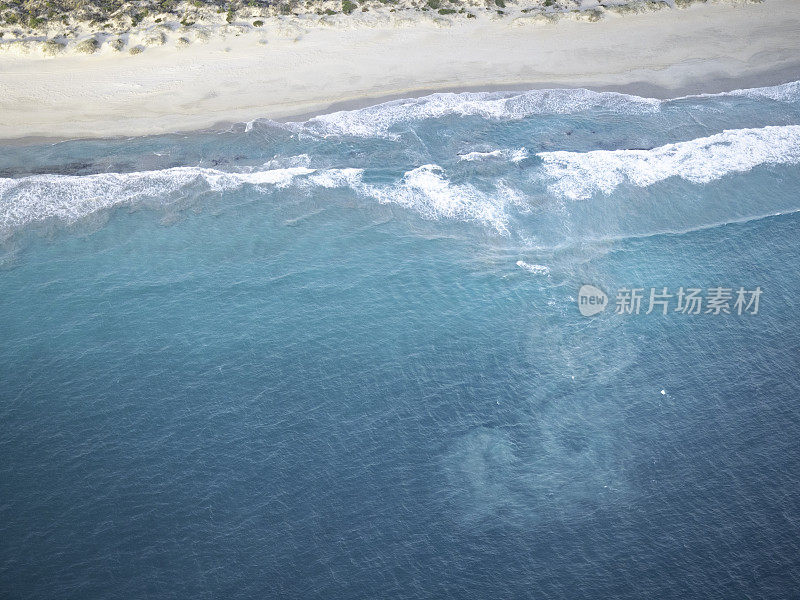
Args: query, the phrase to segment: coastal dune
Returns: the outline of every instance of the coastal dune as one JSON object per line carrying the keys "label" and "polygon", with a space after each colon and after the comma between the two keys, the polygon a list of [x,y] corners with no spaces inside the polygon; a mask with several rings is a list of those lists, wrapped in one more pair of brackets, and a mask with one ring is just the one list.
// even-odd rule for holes
{"label": "coastal dune", "polygon": [[182,45],[173,41],[151,47],[139,54],[104,52],[89,55],[67,54],[47,58],[40,53],[0,52],[0,139],[35,137],[61,138],[139,135],[197,129],[260,118],[285,119],[374,102],[378,99],[419,95],[427,92],[569,86],[625,91],[659,98],[800,80],[800,3],[796,0],[768,0],[763,3],[709,3],[636,14],[609,13],[597,22],[573,18],[550,21],[485,15],[472,19],[396,18],[357,21],[351,24],[275,20],[260,28],[211,35],[201,42]]}

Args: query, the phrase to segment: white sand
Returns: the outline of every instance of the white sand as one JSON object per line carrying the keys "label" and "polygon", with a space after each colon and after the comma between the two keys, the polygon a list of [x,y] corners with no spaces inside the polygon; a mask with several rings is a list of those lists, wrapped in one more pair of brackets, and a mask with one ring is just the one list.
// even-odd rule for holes
{"label": "white sand", "polygon": [[800,0],[768,0],[762,4],[709,4],[623,16],[612,14],[595,23],[565,19],[553,24],[532,24],[509,18],[454,19],[436,23],[428,16],[406,24],[385,20],[348,28],[311,26],[300,29],[268,23],[265,28],[229,36],[213,35],[209,41],[176,48],[177,36],[161,47],[150,47],[137,56],[105,50],[91,56],[0,53],[0,138],[134,135],[204,128],[223,122],[285,117],[322,111],[334,104],[393,96],[407,96],[430,90],[562,86],[632,89],[659,96],[771,84],[800,79]]}

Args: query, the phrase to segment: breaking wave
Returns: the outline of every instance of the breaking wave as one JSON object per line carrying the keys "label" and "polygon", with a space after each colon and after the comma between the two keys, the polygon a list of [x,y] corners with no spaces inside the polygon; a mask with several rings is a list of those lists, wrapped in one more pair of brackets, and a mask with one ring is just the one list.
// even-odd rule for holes
{"label": "breaking wave", "polygon": [[502,158],[514,163],[520,162],[524,160],[529,156],[527,151],[524,147],[516,149],[500,149],[484,152],[476,151],[460,154],[458,156],[459,161],[465,161],[470,162],[481,161],[489,159]]}
{"label": "breaking wave", "polygon": [[481,222],[491,226],[499,232],[508,233],[508,207],[512,205],[520,205],[526,202],[522,194],[499,181],[492,192],[484,192],[469,184],[454,184],[446,177],[443,168],[437,165],[424,165],[406,172],[399,183],[384,187],[364,185],[358,186],[357,190],[383,203],[394,203],[414,210],[426,218]]}
{"label": "breaking wave", "polygon": [[341,111],[315,117],[306,122],[287,124],[295,128],[308,129],[323,135],[347,135],[359,137],[386,136],[394,125],[405,122],[412,122],[452,115],[514,120],[537,114],[568,114],[601,109],[618,113],[639,114],[659,111],[661,100],[608,92],[595,92],[583,89],[552,89],[520,92],[439,93],[417,98],[396,100],[357,110]]}
{"label": "breaking wave", "polygon": [[470,184],[454,184],[446,177],[444,169],[437,165],[424,165],[404,173],[401,179],[393,183],[377,185],[363,182],[363,169],[315,169],[307,167],[294,167],[243,172],[229,172],[197,167],[181,167],[162,170],[127,173],[107,173],[82,176],[42,175],[13,179],[0,179],[0,234],[8,234],[27,225],[50,220],[70,224],[98,211],[121,206],[152,205],[164,206],[192,193],[229,191],[247,184],[263,189],[286,188],[346,188],[384,204],[397,204],[413,210],[427,219],[447,219],[479,222],[490,226],[502,233],[507,233],[508,206],[525,202],[522,195],[501,182],[496,183],[491,191],[482,191]]}
{"label": "breaking wave", "polygon": [[795,81],[775,86],[746,89],[739,89],[724,93],[716,94],[702,95],[697,97],[713,97],[734,96],[758,99],[768,99],[781,102],[795,102],[800,101],[800,81]]}
{"label": "breaking wave", "polygon": [[310,131],[324,136],[337,135],[361,137],[397,137],[390,134],[390,129],[399,124],[452,116],[472,116],[500,120],[516,120],[535,115],[564,115],[593,110],[601,110],[619,114],[643,114],[659,112],[665,104],[678,100],[713,97],[745,97],[757,99],[770,99],[783,102],[795,102],[800,100],[800,81],[775,86],[737,90],[716,94],[699,94],[664,100],[614,92],[597,92],[585,89],[545,89],[520,92],[485,92],[437,93],[421,97],[395,100],[360,109],[339,111],[314,117],[304,122],[292,122],[285,124],[295,130]]}
{"label": "breaking wave", "polygon": [[[231,172],[214,168],[178,167],[125,173],[116,172],[81,175],[44,174],[15,178],[0,178],[0,238],[28,225],[52,220],[68,225],[100,210],[127,206],[164,206],[208,192],[223,192],[250,185],[261,191],[284,188],[303,189],[347,188],[357,195],[382,203],[401,205],[428,219],[478,222],[506,235],[511,228],[512,214],[534,210],[546,212],[547,194],[570,199],[586,199],[599,192],[610,194],[623,183],[643,187],[674,177],[701,184],[767,164],[800,163],[800,124],[747,129],[730,129],[718,134],[643,150],[548,151],[536,154],[536,160],[528,160],[528,148],[535,147],[538,140],[482,140],[454,138],[442,157],[427,151],[403,155],[403,166],[386,165],[396,173],[391,180],[366,176],[364,168],[318,168],[303,146],[290,156],[278,155],[258,168]],[[563,89],[492,93],[435,94],[421,98],[398,100],[359,110],[337,112],[286,126],[325,135],[390,136],[398,124],[452,115],[512,120],[540,114],[567,115],[583,111],[599,110],[619,114],[646,114],[658,112],[666,101],[614,93]],[[784,102],[800,101],[800,81],[777,86],[729,92],[718,96],[744,96]],[[328,164],[364,164],[361,157],[372,151],[371,147],[359,148],[360,141],[349,140],[357,147],[324,162]],[[476,149],[455,156],[456,148]]]}
{"label": "breaking wave", "polygon": [[678,177],[694,183],[706,183],[734,172],[746,172],[761,164],[788,164],[800,162],[800,126],[772,126],[759,129],[727,130],[719,134],[684,142],[669,144],[649,150],[601,150],[582,153],[562,151],[538,153],[538,157],[544,161],[543,169],[546,177],[555,180],[547,186],[550,193],[572,199],[586,199],[598,192],[609,194],[624,182],[643,188],[671,177]]}
{"label": "breaking wave", "polygon": [[550,268],[544,265],[535,264],[531,264],[521,260],[516,261],[517,266],[528,272],[532,274],[541,275],[548,275],[550,272]]}
{"label": "breaking wave", "polygon": [[69,224],[100,210],[154,200],[161,204],[174,201],[176,192],[194,187],[198,191],[224,191],[250,184],[256,186],[285,187],[303,178],[301,185],[313,185],[330,188],[347,185],[360,175],[360,169],[335,169],[320,171],[306,167],[295,167],[236,173],[197,167],[178,167],[163,170],[126,173],[106,173],[81,176],[41,175],[12,179],[0,179],[0,232],[6,233],[32,223],[53,219]]}

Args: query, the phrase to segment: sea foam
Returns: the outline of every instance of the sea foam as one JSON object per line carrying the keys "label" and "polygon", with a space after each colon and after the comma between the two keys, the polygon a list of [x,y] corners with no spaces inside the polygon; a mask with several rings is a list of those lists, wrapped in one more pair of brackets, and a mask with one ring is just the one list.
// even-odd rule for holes
{"label": "sea foam", "polygon": [[411,209],[428,219],[439,220],[439,219],[480,222],[488,225],[501,233],[508,233],[508,206],[525,203],[522,195],[505,185],[502,181],[497,183],[493,191],[485,192],[470,184],[454,184],[448,179],[444,170],[440,165],[428,164],[405,172],[401,181],[393,185],[383,186],[359,185],[354,188],[365,195],[370,196],[382,203],[394,203]]}
{"label": "sea foam", "polygon": [[587,199],[597,192],[610,193],[623,183],[644,187],[671,177],[678,177],[694,183],[706,183],[732,173],[748,171],[759,165],[795,163],[800,162],[800,126],[772,126],[759,129],[728,130],[712,136],[662,146],[649,150],[601,150],[582,153],[562,151],[546,152],[537,154],[544,162],[544,176],[554,181],[547,186],[551,193],[571,199]]}
{"label": "sea foam", "polygon": [[476,151],[459,154],[459,161],[473,162],[499,158],[503,158],[513,163],[518,163],[528,158],[528,152],[524,147],[516,149],[498,149],[484,152]]}
{"label": "sea foam", "polygon": [[500,180],[491,191],[482,191],[470,184],[454,184],[447,177],[442,166],[428,164],[406,171],[398,181],[386,184],[368,184],[363,181],[363,170],[358,168],[318,169],[299,167],[232,172],[196,167],[179,167],[162,170],[127,173],[105,173],[82,176],[39,175],[13,179],[0,179],[0,233],[7,234],[32,223],[54,220],[68,225],[100,210],[123,206],[152,205],[164,206],[190,194],[209,192],[225,192],[248,184],[260,189],[292,188],[309,190],[315,188],[348,188],[358,195],[386,204],[397,204],[413,210],[425,218],[482,222],[501,232],[507,232],[508,205],[524,203],[521,195]]}
{"label": "sea foam", "polygon": [[489,119],[514,120],[537,114],[568,114],[591,110],[606,110],[618,113],[639,114],[654,112],[660,110],[661,100],[608,92],[595,92],[583,89],[553,89],[549,90],[533,90],[519,93],[499,92],[455,93],[439,93],[417,98],[396,100],[357,110],[341,111],[315,117],[304,123],[288,123],[290,127],[326,135],[347,135],[359,137],[374,137],[387,136],[392,127],[402,123],[449,116],[476,116]]}
{"label": "sea foam", "polygon": [[180,190],[213,191],[219,192],[237,188],[246,184],[279,188],[295,183],[298,178],[309,176],[307,181],[299,185],[318,185],[324,187],[336,187],[349,184],[358,173],[357,169],[335,169],[320,171],[306,167],[294,167],[277,169],[255,170],[248,172],[226,172],[214,169],[195,167],[177,167],[169,169],[128,173],[105,173],[82,176],[66,175],[38,175],[14,179],[0,178],[0,232],[8,232],[32,223],[53,219],[69,224],[97,211],[118,206],[131,206],[137,203],[155,202],[162,204],[175,201]]}

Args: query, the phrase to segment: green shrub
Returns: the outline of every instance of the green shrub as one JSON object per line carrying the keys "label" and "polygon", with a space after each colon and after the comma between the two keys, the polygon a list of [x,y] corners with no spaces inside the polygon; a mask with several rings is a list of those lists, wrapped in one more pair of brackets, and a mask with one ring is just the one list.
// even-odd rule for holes
{"label": "green shrub", "polygon": [[83,41],[76,45],[75,50],[78,52],[86,54],[92,54],[96,52],[99,48],[100,44],[96,38],[90,38]]}
{"label": "green shrub", "polygon": [[229,9],[226,16],[226,22],[228,23],[232,23],[235,17],[235,12],[233,9]]}
{"label": "green shrub", "polygon": [[48,40],[43,43],[42,49],[45,55],[54,56],[59,53],[65,48],[65,44],[54,40]]}
{"label": "green shrub", "polygon": [[353,12],[357,7],[357,4],[348,0],[343,0],[342,3],[342,10],[345,14],[349,14]]}
{"label": "green shrub", "polygon": [[429,7],[434,10],[439,9],[441,4],[440,0],[428,0],[427,5]]}
{"label": "green shrub", "polygon": [[447,15],[456,13],[458,11],[454,9],[444,8],[441,9],[437,12],[441,15]]}
{"label": "green shrub", "polygon": [[506,5],[505,4],[504,0],[495,0],[495,3],[497,7],[501,8],[505,8]]}
{"label": "green shrub", "polygon": [[260,20],[257,20],[253,22],[253,26],[256,27],[261,27],[264,25],[264,21]]}

